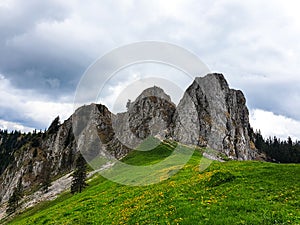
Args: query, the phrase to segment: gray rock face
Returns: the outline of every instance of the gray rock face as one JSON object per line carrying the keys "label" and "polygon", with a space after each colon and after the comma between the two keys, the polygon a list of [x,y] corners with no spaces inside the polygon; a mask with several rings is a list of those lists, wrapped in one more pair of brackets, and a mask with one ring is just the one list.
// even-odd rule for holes
{"label": "gray rock face", "polygon": [[172,121],[172,118],[176,108],[175,104],[171,100],[170,96],[166,95],[162,89],[154,86],[153,88],[149,88],[142,92],[142,94],[129,106],[128,111],[128,119],[130,130],[135,136],[141,139],[144,139],[149,136],[155,136],[157,135],[163,138],[170,137]]}
{"label": "gray rock face", "polygon": [[227,82],[222,74],[209,74],[208,76],[196,78],[192,85],[186,91],[183,97],[177,107],[177,112],[174,117],[175,128],[174,135],[175,140],[189,144],[203,146],[207,146],[221,152],[225,153],[229,158],[243,160],[253,159],[255,156],[255,148],[251,143],[249,133],[251,129],[249,122],[249,115],[244,95],[241,91],[230,89]]}
{"label": "gray rock face", "polygon": [[154,136],[160,139],[165,139],[170,137],[172,130],[172,119],[176,108],[175,104],[171,102],[170,96],[166,95],[164,91],[160,88],[155,86],[145,90],[139,95],[135,101],[127,104],[127,112],[119,113],[113,117],[113,128],[115,133],[115,137],[123,145],[130,149],[134,149],[145,139],[150,136]]}
{"label": "gray rock face", "polygon": [[73,169],[75,156],[76,152],[74,136],[73,137],[71,119],[68,119],[61,125],[57,129],[55,133],[48,132],[44,133],[28,135],[29,136],[27,140],[23,145],[11,152],[13,155],[12,160],[0,176],[0,197],[4,203],[12,193],[13,189],[17,184],[20,178],[22,178],[22,183],[26,191],[29,191],[40,185],[44,179],[45,173],[50,173],[51,177],[57,176]]}
{"label": "gray rock face", "polygon": [[82,153],[87,161],[88,162],[92,162],[95,158],[100,157],[104,157],[108,160],[112,158],[120,159],[122,157],[127,154],[131,150],[127,146],[122,144],[122,143],[116,135],[116,130],[112,124],[117,123],[116,127],[118,127],[118,129],[122,129],[123,125],[119,120],[118,122],[118,117],[109,111],[106,106],[99,104],[92,104],[87,106],[84,106],[76,110],[72,117],[73,121],[73,130],[75,135],[76,143],[76,149]]}

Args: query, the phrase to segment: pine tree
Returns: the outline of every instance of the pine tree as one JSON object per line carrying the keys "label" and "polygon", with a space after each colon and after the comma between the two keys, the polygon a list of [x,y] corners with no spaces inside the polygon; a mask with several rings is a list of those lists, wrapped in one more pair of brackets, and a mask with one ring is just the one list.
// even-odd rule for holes
{"label": "pine tree", "polygon": [[254,134],[255,136],[255,144],[258,149],[262,152],[266,154],[268,160],[275,162],[286,163],[299,163],[300,161],[300,145],[298,141],[294,142],[293,142],[291,137],[288,137],[287,140],[281,141],[279,138],[275,137],[271,138],[271,137],[265,140],[262,136],[260,132],[261,131],[259,131]]}
{"label": "pine tree", "polygon": [[48,188],[50,187],[51,183],[51,168],[49,162],[45,162],[45,163],[42,170],[41,174],[42,178],[42,189],[44,192],[48,192]]}
{"label": "pine tree", "polygon": [[57,132],[60,126],[60,118],[58,115],[53,121],[49,127],[47,132],[48,134],[52,134]]}
{"label": "pine tree", "polygon": [[11,214],[15,212],[20,206],[20,202],[23,196],[23,190],[22,179],[21,177],[18,183],[16,188],[15,186],[13,193],[10,197],[8,201],[8,203],[6,211],[7,214]]}
{"label": "pine tree", "polygon": [[72,149],[71,148],[68,154],[67,163],[67,168],[71,169],[73,164],[73,159],[74,157]]}
{"label": "pine tree", "polygon": [[17,191],[17,195],[19,198],[21,200],[23,196],[23,188],[22,181],[22,177],[21,177],[18,182],[16,189]]}
{"label": "pine tree", "polygon": [[73,174],[73,176],[71,188],[71,192],[72,194],[77,193],[81,193],[83,189],[87,186],[86,182],[87,172],[87,165],[85,160],[81,154],[80,154],[76,161],[76,165],[75,170]]}
{"label": "pine tree", "polygon": [[127,110],[129,110],[131,106],[131,100],[129,98],[128,101],[126,105]]}
{"label": "pine tree", "polygon": [[16,192],[15,188],[14,191],[12,195],[10,197],[8,201],[8,203],[6,211],[7,214],[11,214],[15,212],[18,207],[18,200],[19,202]]}

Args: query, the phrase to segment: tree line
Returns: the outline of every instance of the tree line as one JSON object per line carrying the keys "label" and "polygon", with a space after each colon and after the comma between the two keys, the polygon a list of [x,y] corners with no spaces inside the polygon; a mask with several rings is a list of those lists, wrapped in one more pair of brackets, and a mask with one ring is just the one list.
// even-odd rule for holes
{"label": "tree line", "polygon": [[300,142],[298,141],[292,141],[291,137],[288,137],[287,140],[280,140],[282,139],[275,137],[277,136],[267,138],[267,139],[263,138],[260,131],[256,131],[258,132],[255,132],[255,145],[256,147],[260,152],[265,154],[268,160],[269,161],[281,163],[300,163]]}

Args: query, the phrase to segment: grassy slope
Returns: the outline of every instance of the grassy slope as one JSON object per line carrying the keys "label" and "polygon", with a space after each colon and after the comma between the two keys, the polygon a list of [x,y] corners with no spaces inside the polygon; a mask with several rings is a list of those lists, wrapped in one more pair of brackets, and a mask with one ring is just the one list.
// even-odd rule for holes
{"label": "grassy slope", "polygon": [[[300,165],[275,164],[249,161],[244,162],[232,161],[223,163],[214,162],[204,172],[199,172],[199,162],[201,158],[200,152],[196,151],[187,165],[175,175],[169,179],[154,185],[139,187],[123,186],[100,177],[95,178],[83,193],[72,196],[68,193],[64,194],[54,201],[43,203],[14,218],[11,224],[300,224]],[[155,163],[172,153],[169,145],[163,145],[150,152],[133,152],[123,160],[129,164],[138,165]]]}

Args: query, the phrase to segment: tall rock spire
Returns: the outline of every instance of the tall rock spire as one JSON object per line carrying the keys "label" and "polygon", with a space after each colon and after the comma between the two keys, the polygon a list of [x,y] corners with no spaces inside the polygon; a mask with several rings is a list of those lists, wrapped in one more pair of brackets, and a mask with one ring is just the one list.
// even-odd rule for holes
{"label": "tall rock spire", "polygon": [[175,128],[174,131],[174,138],[180,142],[197,145],[210,147],[225,154],[230,158],[234,159],[245,160],[254,159],[256,150],[252,144],[250,136],[251,130],[249,122],[249,113],[246,104],[246,100],[242,92],[239,90],[230,89],[227,82],[222,74],[213,73],[206,76],[196,78],[192,85],[188,87],[183,97],[177,107],[177,112],[174,117]]}

